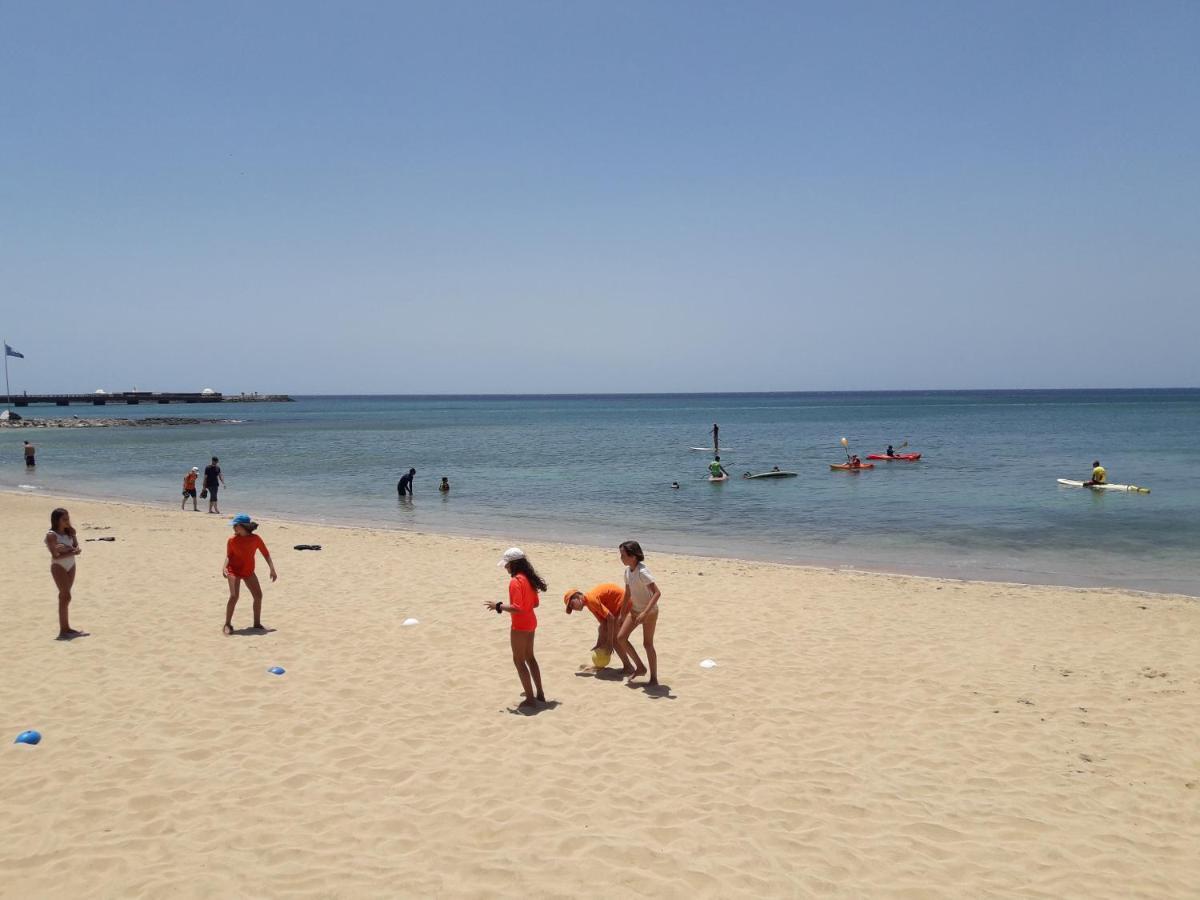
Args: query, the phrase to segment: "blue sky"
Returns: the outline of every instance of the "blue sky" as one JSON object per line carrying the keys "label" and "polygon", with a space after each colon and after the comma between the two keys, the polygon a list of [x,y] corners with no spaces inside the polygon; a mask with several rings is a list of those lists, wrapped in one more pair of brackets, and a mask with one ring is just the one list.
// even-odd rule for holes
{"label": "blue sky", "polygon": [[1200,3],[855,3],[849,4],[671,2],[341,3],[6,3],[0,63],[0,332],[27,357],[11,365],[16,390],[195,389],[389,393],[1131,386],[1200,385]]}

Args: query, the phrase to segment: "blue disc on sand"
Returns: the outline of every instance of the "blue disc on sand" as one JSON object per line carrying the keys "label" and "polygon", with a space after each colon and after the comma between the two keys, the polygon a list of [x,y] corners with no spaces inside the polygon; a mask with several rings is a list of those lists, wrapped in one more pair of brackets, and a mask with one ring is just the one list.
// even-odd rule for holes
{"label": "blue disc on sand", "polygon": [[20,743],[32,745],[37,745],[40,741],[42,736],[37,730],[28,730],[19,734],[13,743]]}
{"label": "blue disc on sand", "polygon": [[285,669],[278,666],[276,666],[269,669],[268,670],[269,673],[275,675],[282,675],[285,673]]}

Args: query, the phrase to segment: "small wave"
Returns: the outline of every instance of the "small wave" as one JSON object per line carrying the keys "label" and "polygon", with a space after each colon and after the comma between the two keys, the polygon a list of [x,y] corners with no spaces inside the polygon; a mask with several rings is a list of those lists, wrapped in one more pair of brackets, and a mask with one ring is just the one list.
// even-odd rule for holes
{"label": "small wave", "polygon": [[24,490],[33,491],[41,489],[37,485],[22,484],[18,484],[18,488]]}

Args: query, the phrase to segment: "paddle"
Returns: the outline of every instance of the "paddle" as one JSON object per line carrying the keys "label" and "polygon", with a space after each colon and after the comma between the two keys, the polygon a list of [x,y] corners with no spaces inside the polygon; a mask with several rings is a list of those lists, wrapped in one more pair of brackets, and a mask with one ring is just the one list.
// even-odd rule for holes
{"label": "paddle", "polygon": [[910,444],[906,439],[898,448],[893,448],[893,456],[897,456]]}
{"label": "paddle", "polygon": [[848,449],[848,440],[846,437],[842,437],[840,442],[844,449],[845,455],[846,453],[847,464],[851,463],[851,458]]}

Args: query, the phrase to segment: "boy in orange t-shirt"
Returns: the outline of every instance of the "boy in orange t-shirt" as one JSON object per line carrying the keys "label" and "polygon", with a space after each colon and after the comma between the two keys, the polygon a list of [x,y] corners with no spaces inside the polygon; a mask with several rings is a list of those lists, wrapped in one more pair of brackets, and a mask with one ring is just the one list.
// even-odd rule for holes
{"label": "boy in orange t-shirt", "polygon": [[185,509],[187,500],[190,496],[193,501],[193,507],[194,511],[198,511],[196,485],[199,472],[198,467],[193,467],[185,476],[183,482],[183,497],[181,503],[181,510]]}
{"label": "boy in orange t-shirt", "polygon": [[611,583],[601,583],[585,593],[573,587],[564,594],[565,611],[567,614],[587,608],[599,622],[596,642],[591,649],[603,651],[611,655],[615,648],[624,665],[629,665],[622,648],[616,646],[615,640],[619,623],[621,618],[624,587]]}
{"label": "boy in orange t-shirt", "polygon": [[241,583],[245,582],[253,597],[254,630],[266,631],[261,622],[262,589],[255,571],[255,553],[261,552],[269,568],[271,582],[277,581],[277,576],[269,551],[262,539],[253,533],[259,526],[245,513],[235,516],[231,522],[235,534],[227,541],[227,552],[222,573],[229,583],[230,592],[223,632],[227,635],[233,634],[232,619],[239,597]]}

